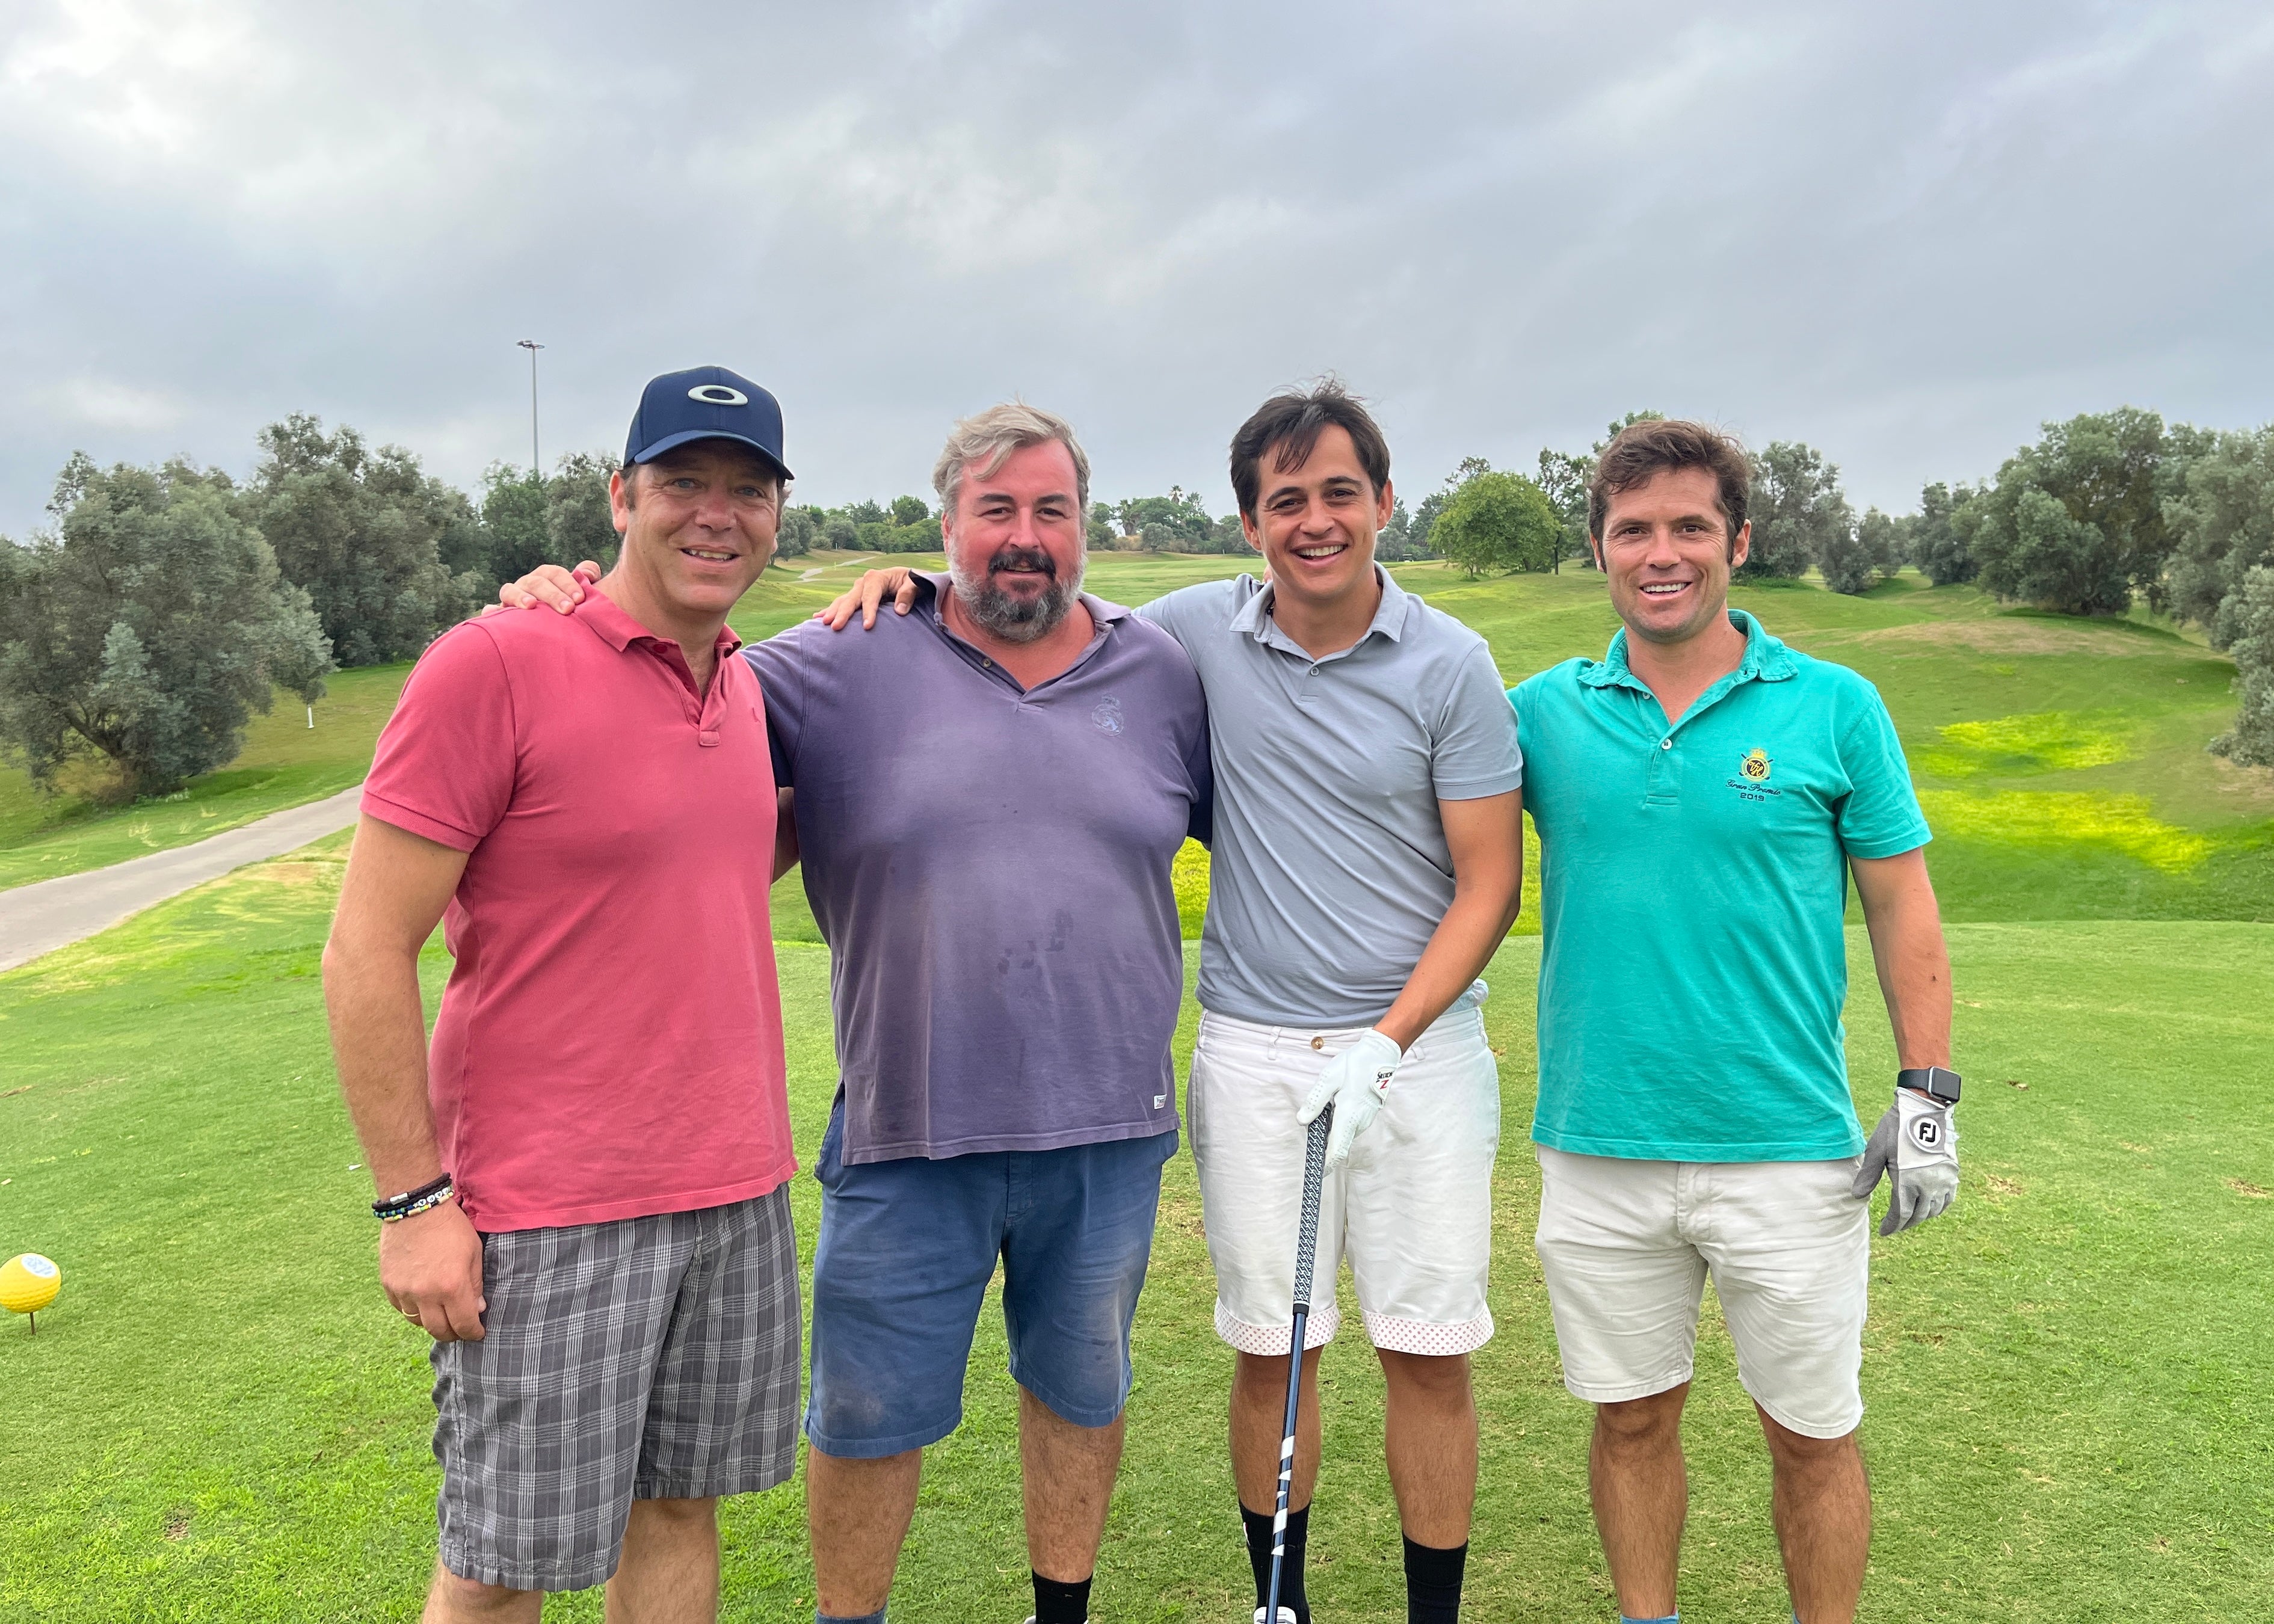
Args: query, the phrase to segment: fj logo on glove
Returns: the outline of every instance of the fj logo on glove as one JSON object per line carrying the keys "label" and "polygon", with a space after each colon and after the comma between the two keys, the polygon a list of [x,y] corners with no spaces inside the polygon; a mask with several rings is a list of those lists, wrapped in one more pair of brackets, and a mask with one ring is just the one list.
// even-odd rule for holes
{"label": "fj logo on glove", "polygon": [[1923,1149],[1931,1150],[1938,1147],[1941,1139],[1940,1124],[1931,1117],[1921,1117],[1913,1124],[1913,1138]]}

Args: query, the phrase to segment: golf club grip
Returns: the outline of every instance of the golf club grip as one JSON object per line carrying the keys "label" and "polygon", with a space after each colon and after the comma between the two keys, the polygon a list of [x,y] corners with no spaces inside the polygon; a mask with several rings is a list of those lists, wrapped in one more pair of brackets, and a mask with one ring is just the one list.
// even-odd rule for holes
{"label": "golf club grip", "polygon": [[1326,1154],[1335,1109],[1330,1102],[1308,1126],[1304,1179],[1299,1219],[1293,1298],[1299,1312],[1306,1312],[1311,1304]]}

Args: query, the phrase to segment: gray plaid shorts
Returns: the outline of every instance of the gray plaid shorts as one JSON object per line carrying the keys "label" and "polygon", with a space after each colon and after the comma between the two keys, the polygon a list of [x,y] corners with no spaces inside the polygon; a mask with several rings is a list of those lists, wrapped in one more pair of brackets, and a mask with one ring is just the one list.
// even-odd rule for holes
{"label": "gray plaid shorts", "polygon": [[787,1185],[764,1196],[722,1207],[591,1224],[484,1236],[485,1339],[434,1344],[440,1560],[455,1575],[490,1584],[548,1592],[603,1583],[616,1568],[633,1500],[704,1498],[769,1489],[789,1478],[794,1462],[799,1389],[800,1313],[796,1251]]}

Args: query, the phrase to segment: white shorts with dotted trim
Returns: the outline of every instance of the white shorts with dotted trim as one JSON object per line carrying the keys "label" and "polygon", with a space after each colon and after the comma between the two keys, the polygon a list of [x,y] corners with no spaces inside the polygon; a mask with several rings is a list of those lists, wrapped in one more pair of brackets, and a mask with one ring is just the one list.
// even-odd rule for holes
{"label": "white shorts with dotted trim", "polygon": [[[1490,1256],[1492,1175],[1499,1135],[1499,1073],[1474,1008],[1445,1015],[1412,1045],[1378,1116],[1323,1188],[1308,1348],[1324,1345],[1340,1327],[1334,1288],[1343,1259],[1348,1258],[1367,1336],[1377,1349],[1447,1357],[1472,1352],[1489,1340],[1495,1326],[1486,1299]],[[1223,1339],[1242,1352],[1281,1356],[1288,1351],[1306,1134],[1295,1117],[1328,1063],[1365,1029],[1314,1030],[1263,1026],[1204,1012],[1191,1070],[1187,1109],[1209,1245],[1219,1287],[1215,1327]]]}

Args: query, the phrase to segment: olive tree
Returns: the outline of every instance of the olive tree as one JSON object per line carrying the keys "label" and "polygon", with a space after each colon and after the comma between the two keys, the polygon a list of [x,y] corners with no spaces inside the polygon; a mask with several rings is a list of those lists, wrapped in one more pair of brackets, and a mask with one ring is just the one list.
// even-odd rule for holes
{"label": "olive tree", "polygon": [[1971,536],[1978,516],[1968,509],[1977,492],[1974,487],[1963,482],[1954,487],[1937,481],[1922,487],[1919,513],[1912,519],[1909,546],[1909,559],[1938,587],[1973,581],[1979,568],[1971,552]]}
{"label": "olive tree", "polygon": [[1747,559],[1735,572],[1742,579],[1795,579],[1852,542],[1855,519],[1839,481],[1839,470],[1814,448],[1800,442],[1777,441],[1756,455],[1749,512],[1751,532]]}
{"label": "olive tree", "polygon": [[306,593],[282,578],[270,546],[238,511],[238,495],[225,475],[176,462],[154,470],[120,465],[103,470],[80,454],[65,466],[50,508],[57,528],[25,546],[0,540],[0,741],[46,788],[70,761],[97,753],[114,765],[121,795],[162,794],[235,757],[251,714],[268,711],[279,686],[311,703],[321,695],[332,653]]}
{"label": "olive tree", "polygon": [[2233,619],[2245,580],[2255,568],[2274,564],[2274,427],[2220,434],[2207,453],[2190,462],[2161,513],[2173,545],[2167,586],[2172,612],[2205,628],[2215,647],[2228,648],[2240,634]]}
{"label": "olive tree", "polygon": [[1999,597],[2074,615],[2124,613],[2138,590],[2160,606],[2165,600],[2165,568],[2173,544],[2164,504],[2183,488],[2188,464],[2210,446],[2210,435],[2186,425],[2167,425],[2152,411],[2128,407],[2044,425],[2041,440],[2021,448],[2001,466],[1993,485],[1969,502],[1970,548],[1982,585]]}
{"label": "olive tree", "polygon": [[1874,507],[1868,509],[1860,521],[1828,531],[1818,538],[1816,558],[1826,585],[1833,591],[1848,595],[1862,595],[1901,568],[1901,537],[1899,523]]}
{"label": "olive tree", "polygon": [[619,544],[609,500],[610,477],[618,464],[605,453],[574,453],[561,458],[548,478],[533,481],[523,469],[499,462],[486,470],[480,516],[484,546],[481,568],[484,598],[498,582],[516,579],[542,562],[569,565],[589,559],[612,568]]}
{"label": "olive tree", "polygon": [[297,414],[260,432],[261,459],[242,501],[243,513],[268,543],[285,578],[305,591],[341,665],[358,666],[407,658],[418,654],[440,630],[464,617],[484,584],[475,575],[455,575],[440,553],[443,538],[474,516],[464,493],[424,472],[415,455],[396,445],[370,450],[355,429],[344,426],[328,435],[313,415]]}

